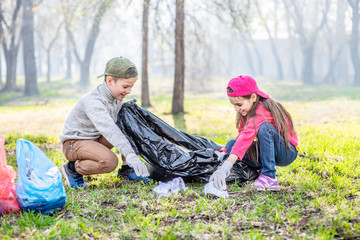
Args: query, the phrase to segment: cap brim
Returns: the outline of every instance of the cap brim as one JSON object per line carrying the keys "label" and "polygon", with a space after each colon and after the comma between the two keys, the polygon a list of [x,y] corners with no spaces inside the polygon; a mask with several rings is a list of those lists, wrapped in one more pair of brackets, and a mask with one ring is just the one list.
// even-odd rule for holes
{"label": "cap brim", "polygon": [[106,74],[103,74],[98,76],[96,77],[98,78],[102,77]]}
{"label": "cap brim", "polygon": [[265,92],[263,92],[259,90],[256,92],[259,96],[260,96],[264,98],[269,98],[269,95],[264,93]]}

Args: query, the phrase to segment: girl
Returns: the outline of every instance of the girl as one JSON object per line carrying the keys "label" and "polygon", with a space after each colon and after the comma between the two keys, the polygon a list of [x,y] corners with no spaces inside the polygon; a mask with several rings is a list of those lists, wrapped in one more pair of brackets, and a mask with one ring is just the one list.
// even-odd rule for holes
{"label": "girl", "polygon": [[210,179],[217,188],[225,190],[226,186],[225,178],[228,176],[233,165],[238,159],[255,168],[260,170],[260,175],[251,186],[260,191],[279,191],[280,189],[277,178],[275,174],[275,166],[286,166],[292,163],[296,159],[298,152],[298,138],[295,132],[292,119],[290,115],[284,107],[259,89],[254,79],[249,76],[239,76],[230,80],[227,87],[227,94],[237,113],[236,122],[236,126],[239,132],[236,139],[230,140],[222,150],[229,154],[228,158],[212,175]]}

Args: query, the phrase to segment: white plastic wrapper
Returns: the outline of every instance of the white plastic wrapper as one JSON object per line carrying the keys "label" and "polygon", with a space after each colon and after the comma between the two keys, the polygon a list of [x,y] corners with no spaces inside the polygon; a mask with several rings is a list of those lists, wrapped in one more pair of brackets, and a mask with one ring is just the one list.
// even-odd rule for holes
{"label": "white plastic wrapper", "polygon": [[229,197],[229,195],[227,191],[225,190],[221,190],[217,188],[214,186],[214,182],[212,181],[210,182],[206,184],[205,183],[204,189],[205,195],[207,194],[211,194],[216,196],[218,197],[225,198]]}
{"label": "white plastic wrapper", "polygon": [[160,181],[158,186],[154,188],[154,192],[158,195],[159,198],[164,197],[170,196],[171,194],[175,194],[181,191],[185,191],[187,188],[182,178],[180,177],[179,177],[167,182],[162,182]]}

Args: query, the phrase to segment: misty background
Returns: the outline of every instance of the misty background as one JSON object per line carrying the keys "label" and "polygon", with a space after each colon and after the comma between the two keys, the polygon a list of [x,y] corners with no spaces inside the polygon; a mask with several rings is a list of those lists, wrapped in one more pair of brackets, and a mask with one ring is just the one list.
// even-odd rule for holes
{"label": "misty background", "polygon": [[[208,91],[211,82],[217,81],[226,82],[234,76],[246,74],[259,78],[268,78],[275,81],[291,81],[307,85],[322,84],[341,86],[360,86],[359,59],[359,0],[261,0],[255,1],[233,0],[184,0],[185,89],[195,91]],[[142,64],[142,23],[144,1],[136,0],[128,1],[49,0],[45,1],[23,0],[0,0],[1,22],[0,38],[2,43],[0,50],[1,81],[0,85],[1,93],[12,91],[24,91],[25,73],[23,48],[29,43],[24,36],[26,19],[24,9],[30,10],[33,15],[33,39],[37,82],[46,82],[62,79],[81,83],[82,68],[81,63],[88,61],[89,80],[94,81],[98,75],[103,73],[106,62],[115,56],[124,56],[135,62],[139,70],[139,78]],[[148,30],[148,76],[151,84],[151,79],[163,79],[173,83],[175,63],[175,34],[176,0],[150,0],[149,5]],[[96,21],[98,21],[98,33],[94,40],[93,53],[88,54],[87,44]],[[14,60],[9,59],[9,52],[13,53]],[[156,87],[150,86],[151,92],[156,91]],[[16,78],[7,72],[13,71]],[[100,12],[102,17],[96,19]],[[19,11],[15,17],[17,7]]]}

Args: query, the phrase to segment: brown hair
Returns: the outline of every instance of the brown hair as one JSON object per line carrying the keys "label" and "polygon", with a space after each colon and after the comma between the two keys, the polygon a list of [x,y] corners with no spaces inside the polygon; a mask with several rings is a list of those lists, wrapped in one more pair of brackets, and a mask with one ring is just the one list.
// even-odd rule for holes
{"label": "brown hair", "polygon": [[[295,132],[292,118],[288,111],[278,102],[271,98],[264,98],[256,94],[256,100],[253,105],[246,117],[243,117],[238,111],[236,117],[236,128],[244,127],[249,123],[250,119],[253,119],[254,128],[256,129],[255,116],[256,118],[256,109],[258,108],[260,101],[262,102],[265,109],[266,109],[273,115],[275,124],[278,131],[283,137],[287,148],[290,149],[289,130],[291,135]],[[247,150],[247,154],[252,162],[258,163],[258,147],[256,139]],[[250,99],[251,95],[242,96],[247,99]],[[289,123],[289,128],[287,127]],[[257,135],[257,132],[254,133]],[[280,135],[279,140],[280,142]]]}

